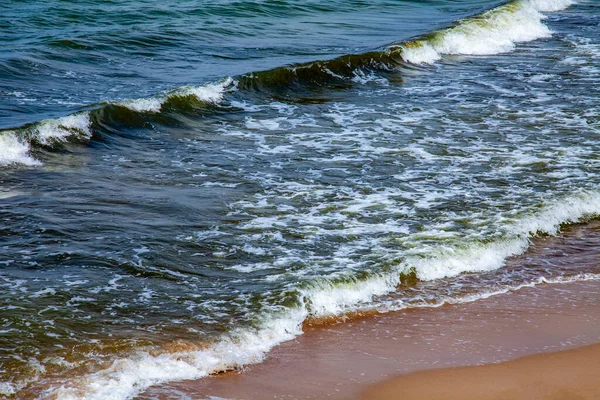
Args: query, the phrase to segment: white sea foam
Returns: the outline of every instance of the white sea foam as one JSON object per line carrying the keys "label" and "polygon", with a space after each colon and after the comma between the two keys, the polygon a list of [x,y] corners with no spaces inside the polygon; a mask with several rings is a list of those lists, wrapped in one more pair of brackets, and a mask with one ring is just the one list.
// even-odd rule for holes
{"label": "white sea foam", "polygon": [[[350,310],[373,309],[374,305],[369,303],[374,296],[384,294],[394,289],[400,281],[380,276],[370,282],[354,286],[323,286],[302,292],[305,299],[305,306],[289,310],[286,314],[265,321],[258,330],[238,330],[207,349],[185,351],[157,355],[141,352],[132,357],[115,360],[111,366],[98,372],[70,381],[49,390],[44,394],[44,398],[58,398],[62,400],[99,400],[112,399],[116,400],[132,398],[150,386],[170,381],[193,379],[198,379],[217,372],[235,369],[251,364],[261,362],[269,350],[281,343],[302,334],[301,324],[311,315],[316,317],[341,314]],[[395,311],[411,307],[437,307],[447,304],[455,304],[466,303],[542,284],[554,284],[594,280],[600,280],[600,274],[585,273],[566,277],[541,278],[518,285],[508,286],[497,290],[458,297],[441,297],[434,303],[425,302],[407,305],[401,301],[381,304],[377,308],[380,312]],[[5,384],[0,389],[9,395],[14,393],[12,386]]]}
{"label": "white sea foam", "polygon": [[509,238],[485,244],[476,244],[462,248],[450,248],[430,249],[425,257],[408,257],[389,273],[376,275],[365,281],[336,282],[324,279],[315,282],[311,287],[301,290],[310,315],[318,317],[336,315],[365,307],[374,307],[372,302],[375,297],[395,291],[400,281],[399,273],[414,269],[419,279],[426,281],[455,276],[464,272],[490,271],[502,267],[507,258],[523,253],[528,247],[532,237],[541,234],[557,234],[562,224],[578,222],[600,214],[600,193],[588,192],[571,196],[549,204],[533,215],[516,220],[508,228]]}
{"label": "white sea foam", "polygon": [[325,280],[318,282],[312,287],[301,292],[303,296],[312,316],[319,317],[338,315],[345,313],[354,308],[360,308],[360,305],[369,304],[375,297],[389,293],[400,283],[400,279],[399,274],[389,274],[387,275],[379,275],[366,281],[357,281],[349,283],[335,284],[329,281]]}
{"label": "white sea foam", "polygon": [[0,382],[0,394],[8,397],[16,394],[16,390],[14,385],[7,382]]}
{"label": "white sea foam", "polygon": [[51,145],[57,143],[64,142],[70,138],[75,137],[79,139],[89,139],[92,135],[90,127],[91,124],[88,112],[83,112],[56,119],[52,119],[44,120],[21,132],[23,135],[19,135],[14,131],[5,131],[0,134],[0,166],[4,166],[14,164],[18,164],[32,166],[41,165],[41,162],[32,157],[30,153],[31,149],[31,142],[37,142],[44,145]]}
{"label": "white sea foam", "polygon": [[249,116],[246,120],[246,127],[249,129],[275,130],[280,129],[280,121],[284,119],[284,118],[257,120]]}
{"label": "white sea foam", "polygon": [[541,12],[554,12],[562,10],[567,8],[576,2],[572,0],[528,0],[532,7]]}
{"label": "white sea foam", "polygon": [[485,244],[459,248],[445,248],[438,250],[434,250],[432,255],[425,257],[409,257],[405,262],[404,268],[415,268],[418,278],[422,280],[432,280],[455,276],[464,272],[490,271],[502,267],[507,258],[523,253],[528,247],[530,239],[536,235],[543,234],[555,235],[562,224],[573,223],[587,219],[600,213],[600,194],[588,192],[575,195],[548,205],[534,215],[519,220],[507,228],[511,238]]}
{"label": "white sea foam", "polygon": [[64,384],[47,392],[45,397],[67,400],[89,400],[124,399],[131,398],[149,386],[172,380],[197,379],[216,372],[234,369],[250,364],[262,361],[265,354],[274,346],[301,334],[301,324],[306,316],[304,311],[297,309],[282,317],[265,321],[262,327],[257,330],[237,331],[207,349],[196,350],[157,355],[151,355],[147,353],[140,353],[134,357],[115,360],[109,368]]}
{"label": "white sea foam", "polygon": [[83,112],[55,119],[44,120],[37,125],[34,130],[35,139],[43,144],[49,144],[66,141],[70,137],[76,137],[88,139],[92,136],[90,127],[91,123],[89,113],[87,112]]}
{"label": "white sea foam", "polygon": [[[133,357],[116,361],[110,368],[85,377],[77,381],[65,382],[64,387],[56,388],[52,391],[58,398],[115,398],[129,398],[150,385],[172,380],[198,378],[214,372],[259,361],[271,347],[300,333],[300,324],[308,315],[319,316],[335,315],[363,307],[373,307],[375,297],[394,291],[399,282],[399,272],[414,265],[420,279],[436,279],[440,277],[456,275],[463,271],[484,271],[501,267],[507,257],[524,251],[528,245],[529,238],[539,232],[555,233],[561,223],[578,220],[599,211],[598,198],[594,193],[575,196],[548,206],[533,216],[516,220],[508,231],[513,237],[502,241],[461,248],[446,249],[431,253],[429,257],[413,257],[388,274],[375,275],[370,280],[345,283],[324,280],[302,291],[306,307],[291,311],[289,315],[272,320],[257,331],[238,332],[233,338],[226,338],[209,349],[157,356],[141,353]],[[358,236],[368,229],[388,229],[386,224],[360,224],[349,217],[335,234],[343,234],[342,229]],[[368,204],[382,204],[382,200],[366,198],[364,205],[357,202],[355,192],[347,195],[355,200],[343,212],[362,212],[368,209]],[[446,302],[472,301],[480,298],[502,293],[513,289],[507,288],[502,290],[459,299],[449,297]],[[417,197],[426,198],[417,207],[430,207],[438,194],[432,192],[432,200],[427,198],[419,192]],[[270,219],[266,218],[252,220],[270,226],[277,226],[283,219]],[[314,196],[313,186],[289,190],[295,197],[301,190]],[[597,279],[592,275],[569,278],[574,280]],[[322,217],[323,221],[336,214],[332,212]],[[348,132],[347,137],[356,136],[356,132]],[[353,121],[344,121],[344,125],[352,125]],[[308,215],[305,219],[318,217],[318,215]],[[521,287],[530,286],[537,283],[521,285]],[[342,214],[338,212],[340,218],[334,221],[342,220]],[[326,235],[324,228],[319,234]],[[267,263],[258,265],[268,267]],[[261,250],[256,246],[255,252]],[[394,203],[385,206],[393,207]],[[316,226],[308,226],[316,230]],[[440,235],[448,232],[440,231]],[[86,391],[81,393],[75,389]]]}
{"label": "white sea foam", "polygon": [[219,82],[198,86],[186,86],[148,98],[132,99],[124,100],[115,104],[125,107],[137,112],[143,112],[156,113],[160,112],[165,102],[174,97],[194,96],[199,101],[210,103],[217,103],[222,101],[223,97],[227,90],[235,86],[235,81],[230,77]]}
{"label": "white sea foam", "polygon": [[0,166],[5,166],[15,164],[20,164],[30,166],[40,165],[41,163],[30,155],[30,145],[16,136],[14,132],[9,131],[0,134]]}
{"label": "white sea foam", "polygon": [[219,82],[200,86],[191,86],[180,88],[173,92],[175,94],[181,96],[186,96],[191,95],[204,102],[216,103],[220,102],[228,89],[235,87],[236,83],[232,78],[229,77]]}
{"label": "white sea foam", "polygon": [[42,297],[48,295],[52,295],[56,294],[56,290],[53,288],[46,288],[41,290],[40,290],[32,294],[31,297],[34,298]]}
{"label": "white sea foam", "polygon": [[441,59],[442,55],[433,45],[428,42],[423,40],[424,41],[418,41],[411,43],[410,48],[406,45],[400,46],[402,49],[402,56],[405,61],[415,64],[431,64]]}
{"label": "white sea foam", "polygon": [[376,83],[383,86],[388,86],[389,82],[386,78],[378,76],[372,72],[366,73],[359,69],[354,71],[353,72],[353,76],[352,81],[361,84],[366,84],[372,82]]}
{"label": "white sea foam", "polygon": [[516,43],[530,41],[551,36],[551,30],[542,22],[545,17],[541,12],[549,12],[561,10],[574,3],[569,0],[522,0],[506,4],[475,17],[460,21],[456,26],[434,33],[431,38],[404,43],[401,47],[403,60],[416,64],[431,64],[438,60],[444,55],[488,55],[504,53],[514,50]]}
{"label": "white sea foam", "polygon": [[[465,271],[485,271],[503,267],[506,258],[526,251],[531,238],[539,234],[556,234],[562,224],[580,221],[600,214],[600,192],[583,192],[548,203],[534,213],[505,221],[507,237],[485,244],[473,244],[463,247],[432,249],[427,257],[409,257],[386,273],[376,274],[365,280],[357,280],[344,275],[314,280],[311,285],[300,289],[299,306],[288,310],[267,315],[259,328],[243,330],[239,329],[225,336],[210,348],[157,355],[142,352],[130,357],[117,360],[107,369],[74,380],[66,381],[48,392],[48,397],[72,400],[79,399],[124,399],[131,398],[149,386],[175,380],[197,379],[216,372],[237,368],[253,363],[260,362],[271,348],[302,333],[301,325],[309,317],[321,317],[341,315],[352,311],[371,310],[388,311],[411,307],[436,307],[446,303],[463,303],[545,283],[556,283],[600,279],[599,274],[583,274],[567,277],[540,277],[525,283],[461,297],[440,297],[434,302],[421,302],[406,304],[401,301],[379,302],[376,297],[395,291],[400,281],[400,273],[412,267],[420,279],[429,280],[453,276]],[[345,249],[340,249],[338,256],[342,257]],[[259,202],[263,207],[269,205],[265,202]]]}
{"label": "white sea foam", "polygon": [[150,98],[130,99],[122,101],[116,104],[126,107],[131,110],[138,112],[146,112],[159,113],[166,98],[162,97],[152,97]]}

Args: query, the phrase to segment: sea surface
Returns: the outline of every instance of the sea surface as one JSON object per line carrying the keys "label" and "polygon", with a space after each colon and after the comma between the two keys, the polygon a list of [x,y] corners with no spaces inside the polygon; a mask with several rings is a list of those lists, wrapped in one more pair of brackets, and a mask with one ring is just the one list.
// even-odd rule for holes
{"label": "sea surface", "polygon": [[131,399],[151,385],[196,378],[262,361],[273,346],[300,335],[305,321],[470,301],[530,285],[600,278],[600,264],[524,262],[506,269],[507,260],[526,251],[533,239],[556,234],[565,226],[592,220],[600,215],[600,3],[593,0],[378,0],[330,1],[254,0],[178,1],[4,0],[0,10],[0,397],[24,399]]}

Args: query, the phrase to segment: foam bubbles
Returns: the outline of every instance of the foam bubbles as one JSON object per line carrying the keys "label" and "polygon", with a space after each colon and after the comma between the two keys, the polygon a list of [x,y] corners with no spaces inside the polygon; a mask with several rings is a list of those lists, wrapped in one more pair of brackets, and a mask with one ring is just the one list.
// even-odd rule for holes
{"label": "foam bubbles", "polygon": [[173,380],[198,379],[213,373],[235,369],[262,361],[266,353],[274,346],[286,340],[290,340],[301,333],[301,324],[305,317],[305,311],[296,308],[283,316],[263,321],[262,326],[256,330],[238,330],[205,349],[191,350],[154,355],[143,351],[132,357],[115,360],[110,367],[67,383],[49,390],[45,395],[67,400],[95,400],[131,398],[150,386]]}
{"label": "foam bubbles", "polygon": [[402,56],[404,60],[410,62],[414,64],[432,64],[437,61],[441,59],[442,55],[436,49],[433,45],[426,41],[417,41],[415,42],[410,42],[400,46],[402,49]]}
{"label": "foam bubbles", "polygon": [[[184,229],[177,240],[202,243],[218,258],[215,262],[239,282],[273,285],[250,299],[261,307],[248,307],[250,295],[242,292],[223,300],[219,287],[198,287],[194,276],[183,270],[143,266],[145,271],[191,285],[178,285],[176,300],[161,303],[162,291],[144,287],[125,302],[131,283],[128,276],[115,276],[93,287],[78,278],[59,283],[77,293],[67,304],[75,308],[109,295],[113,309],[164,305],[163,310],[184,303],[203,322],[183,328],[204,334],[201,323],[246,318],[233,323],[252,324],[255,328],[238,329],[221,337],[214,333],[212,345],[158,354],[142,351],[122,357],[100,372],[56,382],[50,393],[59,398],[130,398],[150,385],[173,380],[193,379],[260,361],[272,346],[301,334],[300,326],[307,318],[337,316],[353,311],[394,309],[469,301],[530,285],[566,279],[535,271],[535,279],[516,278],[507,283],[488,278],[511,275],[509,269],[491,273],[505,265],[507,258],[522,253],[537,234],[556,234],[562,224],[584,220],[600,211],[600,193],[576,192],[577,188],[593,188],[598,150],[594,120],[585,127],[583,109],[593,118],[598,110],[573,102],[564,107],[532,105],[533,92],[520,89],[519,80],[492,79],[472,62],[445,75],[443,68],[420,81],[419,75],[376,91],[360,88],[337,103],[327,102],[316,106],[264,102],[258,105],[231,103],[252,114],[251,118],[219,118],[216,130],[228,144],[210,149],[245,160],[234,168],[189,167],[196,185],[206,192],[220,186],[233,195],[227,204],[227,224],[209,228],[197,235]],[[517,41],[549,32],[543,24],[540,5],[514,11],[524,19],[522,26],[514,26],[515,13],[488,15],[442,36],[414,43],[414,63],[436,62],[446,52],[510,51]],[[219,103],[231,88],[230,83],[184,88],[151,98],[127,101],[125,106],[137,112],[160,112],[167,101],[195,101]],[[91,136],[89,120],[64,118],[30,130],[33,140],[37,135],[48,143]],[[441,287],[445,281],[461,284],[469,276],[481,286],[465,296],[452,290],[440,291],[423,300],[421,287]],[[61,292],[40,283],[36,288],[16,285],[12,292],[48,303]],[[516,66],[493,72],[544,81],[557,74],[550,67],[547,75],[531,75],[529,69]],[[30,144],[13,132],[4,137],[16,151],[15,159],[29,158]],[[422,281],[415,288],[401,286],[401,273],[414,272]],[[381,83],[375,75],[359,75],[356,83]],[[137,246],[133,251],[140,268],[146,248]],[[180,143],[206,149],[206,141],[186,140]],[[165,324],[186,324],[184,317],[164,318]],[[568,279],[595,279],[594,275],[579,275]],[[476,89],[481,97],[464,95]],[[491,274],[459,274],[480,271]],[[522,31],[529,25],[539,30]],[[533,71],[546,72],[542,66]],[[487,35],[492,41],[479,40]]]}
{"label": "foam bubbles", "polygon": [[81,139],[88,139],[92,137],[90,116],[88,112],[83,112],[55,119],[48,119],[36,124],[32,131],[32,140],[33,140],[45,145],[51,145],[55,143],[64,142],[73,137]]}
{"label": "foam bubbles", "polygon": [[13,131],[6,131],[0,135],[0,166],[6,166],[14,164],[18,164],[32,166],[40,165],[41,163],[30,155],[30,145],[26,142],[18,138]]}
{"label": "foam bubbles", "polygon": [[527,42],[551,36],[551,30],[542,22],[545,17],[541,12],[548,12],[561,10],[574,3],[569,0],[524,0],[509,3],[475,17],[460,21],[456,26],[434,33],[431,38],[405,43],[401,45],[403,60],[415,64],[431,64],[440,59],[442,55],[488,55],[499,54],[513,51],[516,43]]}
{"label": "foam bubbles", "polygon": [[140,99],[135,99],[125,100],[117,104],[125,107],[131,110],[142,113],[147,112],[157,113],[160,112],[165,98],[142,98]]}
{"label": "foam bubbles", "polygon": [[361,281],[353,280],[349,282],[335,283],[328,280],[321,280],[316,282],[309,288],[302,291],[304,297],[310,311],[311,316],[316,317],[322,317],[339,315],[366,304],[371,303],[376,296],[380,296],[392,292],[400,282],[399,274],[391,274],[387,275],[381,274],[365,281]]}
{"label": "foam bubbles", "polygon": [[[266,321],[263,327],[255,331],[238,331],[205,349],[195,350],[184,350],[173,353],[154,355],[142,352],[133,357],[115,360],[111,366],[105,369],[70,382],[65,382],[59,387],[48,390],[46,395],[68,400],[79,400],[122,399],[131,398],[150,386],[173,380],[198,379],[213,373],[235,369],[262,361],[265,355],[271,348],[284,341],[290,340],[302,333],[301,325],[307,316],[306,309],[292,309],[286,316]],[[422,303],[411,306],[422,307],[436,307],[446,304],[455,304],[471,302],[484,298],[546,283],[562,283],[600,279],[598,274],[579,274],[571,277],[547,278],[542,277],[531,282],[458,298],[444,297],[433,303]],[[390,305],[389,310],[399,310],[407,307],[402,302]],[[14,393],[14,388],[0,386],[1,393],[9,395]],[[314,315],[329,315],[338,311],[329,307],[328,312]]]}
{"label": "foam bubbles", "polygon": [[452,277],[464,272],[476,272],[489,271],[501,268],[508,257],[520,254],[527,249],[528,243],[526,239],[516,239],[512,240],[502,241],[486,245],[469,247],[463,249],[459,248],[455,248],[443,249],[436,251],[437,255],[423,258],[411,257],[406,260],[405,264],[407,268],[416,268],[418,279],[426,281]]}
{"label": "foam bubbles", "polygon": [[[375,298],[395,291],[400,282],[400,273],[414,270],[421,281],[430,281],[457,276],[465,272],[475,272],[490,271],[502,268],[508,258],[522,253],[526,251],[532,238],[541,234],[555,235],[562,224],[573,223],[588,219],[600,214],[600,193],[584,192],[552,202],[533,215],[515,221],[507,227],[509,237],[484,244],[475,242],[468,245],[450,247],[446,246],[430,249],[425,256],[410,256],[400,263],[387,274],[377,274],[365,280],[358,281],[353,279],[337,282],[325,279],[319,280],[301,292],[312,316],[319,317],[337,315],[348,312],[375,307]],[[557,282],[567,278],[556,278]]]}
{"label": "foam bubbles", "polygon": [[543,12],[554,12],[562,10],[567,8],[576,3],[575,1],[571,0],[526,0],[530,5],[538,11]]}
{"label": "foam bubbles", "polygon": [[235,81],[229,77],[220,82],[199,86],[190,86],[181,88],[174,91],[173,94],[180,96],[188,96],[190,95],[196,97],[200,101],[211,103],[217,103],[221,101],[225,93],[231,86],[235,86]]}
{"label": "foam bubbles", "polygon": [[0,382],[0,394],[8,397],[16,394],[15,386],[11,384],[6,382]]}
{"label": "foam bubbles", "polygon": [[124,100],[116,104],[137,112],[146,113],[159,113],[166,102],[175,97],[182,97],[191,96],[195,98],[199,101],[216,104],[222,101],[224,95],[228,89],[235,85],[235,81],[231,78],[227,78],[219,82],[198,86],[186,86],[148,98],[132,99]]}

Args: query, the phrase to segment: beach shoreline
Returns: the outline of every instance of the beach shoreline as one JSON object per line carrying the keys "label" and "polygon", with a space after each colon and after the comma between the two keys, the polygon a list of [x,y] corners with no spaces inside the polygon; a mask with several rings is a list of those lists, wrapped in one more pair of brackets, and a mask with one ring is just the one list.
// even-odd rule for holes
{"label": "beach shoreline", "polygon": [[[243,399],[287,398],[298,399],[357,399],[387,390],[394,397],[395,384],[414,374],[425,374],[419,382],[425,382],[431,374],[453,374],[456,368],[493,365],[530,356],[560,352],[600,343],[600,281],[595,273],[586,278],[575,274],[579,267],[586,266],[593,272],[597,263],[597,245],[600,240],[600,221],[593,220],[588,223],[568,226],[557,236],[545,236],[534,240],[524,254],[508,259],[502,271],[509,275],[511,269],[533,269],[537,271],[542,267],[574,267],[573,276],[565,276],[565,281],[547,279],[537,283],[465,298],[460,302],[438,306],[411,307],[398,311],[383,313],[375,312],[349,315],[345,318],[309,319],[303,324],[303,334],[272,349],[263,360],[239,370],[210,376],[204,379],[183,381],[153,386],[139,395],[137,399],[206,399],[210,398]],[[546,366],[546,357],[535,363]]]}
{"label": "beach shoreline", "polygon": [[152,387],[140,395],[138,399],[208,398],[245,399],[285,398],[302,399],[334,398],[339,399],[375,398],[368,394],[394,387],[396,380],[388,381],[391,377],[403,381],[402,375],[414,373],[435,374],[437,369],[495,364],[531,355],[551,353],[600,343],[600,280],[554,284],[544,284],[498,295],[468,303],[421,309],[409,309],[398,312],[370,316],[339,324],[306,326],[304,334],[275,348],[264,362],[246,367],[243,371],[230,372],[194,381],[183,381]]}

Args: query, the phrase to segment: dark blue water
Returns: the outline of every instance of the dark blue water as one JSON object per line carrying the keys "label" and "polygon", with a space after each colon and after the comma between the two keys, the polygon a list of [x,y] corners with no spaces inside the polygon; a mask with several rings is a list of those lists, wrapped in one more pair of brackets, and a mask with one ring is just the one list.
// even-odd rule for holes
{"label": "dark blue water", "polygon": [[8,0],[1,5],[0,21],[2,53],[0,57],[0,128],[10,128],[48,118],[60,117],[99,102],[149,96],[160,91],[186,85],[204,83],[222,78],[299,62],[333,58],[339,55],[363,52],[443,26],[454,20],[501,2],[497,1],[338,1],[325,3],[318,1],[295,2],[279,1],[185,1],[169,4],[153,1],[115,2],[57,1],[44,2]]}
{"label": "dark blue water", "polygon": [[151,385],[172,380],[191,379],[261,361],[272,346],[301,334],[302,321],[366,310],[389,310],[471,300],[530,284],[599,278],[596,265],[506,264],[509,259],[524,252],[536,237],[555,234],[565,225],[590,220],[600,213],[599,171],[600,17],[596,3],[563,0],[483,1],[457,1],[249,2],[182,2],[167,6],[157,2],[11,2],[2,4],[0,74],[0,393],[15,398],[126,399]]}

